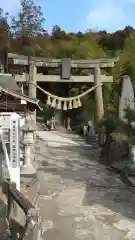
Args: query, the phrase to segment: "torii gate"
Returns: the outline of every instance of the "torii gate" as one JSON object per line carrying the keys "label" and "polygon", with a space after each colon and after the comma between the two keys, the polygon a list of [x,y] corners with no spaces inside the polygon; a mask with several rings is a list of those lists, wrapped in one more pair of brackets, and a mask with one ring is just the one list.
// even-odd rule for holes
{"label": "torii gate", "polygon": [[[96,112],[98,123],[104,115],[103,95],[102,92],[102,83],[113,83],[113,76],[106,76],[106,74],[101,75],[101,69],[113,68],[115,63],[118,61],[118,58],[109,59],[107,58],[100,59],[80,60],[72,60],[68,58],[64,59],[57,59],[37,58],[31,57],[30,59],[26,56],[8,53],[8,62],[9,70],[14,68],[20,68],[29,67],[29,74],[23,73],[22,75],[16,74],[14,79],[18,82],[29,82],[28,92],[30,97],[36,98],[36,86],[38,82],[63,82],[67,83],[74,82],[79,83],[77,82],[84,83],[94,83],[95,87],[97,85],[95,89]],[[58,68],[59,74],[51,75],[48,74],[44,75],[43,72],[48,72],[48,69],[54,69]],[[78,69],[82,71],[81,76],[78,74],[76,77],[73,73],[73,70],[78,70]],[[32,120],[36,121],[36,115],[34,115]],[[39,67],[42,72],[37,74],[37,69],[39,73]],[[86,69],[90,74],[85,74]],[[92,69],[93,74],[90,73]]]}

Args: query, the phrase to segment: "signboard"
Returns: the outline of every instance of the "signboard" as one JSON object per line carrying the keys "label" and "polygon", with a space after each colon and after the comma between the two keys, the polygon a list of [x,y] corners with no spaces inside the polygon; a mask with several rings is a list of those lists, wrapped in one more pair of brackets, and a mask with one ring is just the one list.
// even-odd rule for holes
{"label": "signboard", "polygon": [[5,176],[8,176],[7,171],[8,170],[11,181],[15,182],[16,184],[17,189],[20,190],[20,117],[18,114],[14,113],[3,113],[1,114],[0,115],[0,123],[2,138],[3,157],[2,161],[3,171],[3,177],[8,178]]}

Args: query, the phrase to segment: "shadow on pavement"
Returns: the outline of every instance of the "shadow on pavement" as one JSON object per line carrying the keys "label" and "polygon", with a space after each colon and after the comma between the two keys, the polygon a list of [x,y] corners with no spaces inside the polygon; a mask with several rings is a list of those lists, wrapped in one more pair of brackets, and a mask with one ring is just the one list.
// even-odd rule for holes
{"label": "shadow on pavement", "polygon": [[[76,146],[62,146],[58,148],[52,147],[46,148],[46,153],[37,153],[41,164],[38,170],[46,173],[50,173],[61,176],[64,179],[71,179],[74,181],[82,182],[85,186],[85,193],[83,201],[83,206],[97,206],[97,208],[102,205],[105,210],[108,209],[116,213],[116,214],[120,214],[135,221],[135,194],[128,189],[120,180],[118,176],[114,173],[107,171],[105,167],[98,163],[98,158],[100,152],[98,148],[93,149],[93,148],[84,147]],[[105,217],[105,212],[101,214]]]}

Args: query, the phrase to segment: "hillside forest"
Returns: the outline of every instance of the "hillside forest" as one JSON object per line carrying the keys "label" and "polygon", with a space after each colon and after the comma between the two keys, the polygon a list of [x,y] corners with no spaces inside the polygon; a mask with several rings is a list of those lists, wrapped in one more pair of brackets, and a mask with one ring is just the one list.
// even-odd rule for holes
{"label": "hillside forest", "polygon": [[[131,26],[126,26],[125,29],[119,29],[113,33],[109,33],[105,30],[96,32],[90,29],[85,32],[66,32],[57,25],[53,26],[51,34],[49,34],[45,28],[45,17],[42,12],[42,8],[36,5],[33,0],[22,0],[20,6],[20,10],[17,17],[11,16],[0,8],[0,52],[7,46],[9,52],[31,56],[53,58],[63,58],[68,57],[74,59],[86,59],[119,57],[119,60],[113,69],[108,69],[107,74],[110,74],[114,76],[114,84],[105,84],[103,89],[105,109],[105,113],[112,112],[116,112],[119,98],[121,77],[125,74],[129,74],[132,80],[134,87],[135,85],[135,29]],[[74,84],[53,83],[43,86],[53,93],[62,96],[76,95],[90,87],[88,84]],[[87,95],[83,100],[83,108],[73,110],[70,114],[76,116],[77,119],[84,122],[94,116],[95,108],[94,93]]]}

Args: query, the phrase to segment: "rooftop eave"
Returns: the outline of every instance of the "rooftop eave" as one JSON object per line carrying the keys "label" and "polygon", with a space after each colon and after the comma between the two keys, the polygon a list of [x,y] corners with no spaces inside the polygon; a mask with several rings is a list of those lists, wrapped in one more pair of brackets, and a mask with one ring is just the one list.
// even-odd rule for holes
{"label": "rooftop eave", "polygon": [[37,106],[41,112],[43,110],[40,106],[39,104],[39,100],[37,99],[32,98],[24,94],[17,93],[9,89],[5,88],[1,86],[0,87],[0,92],[3,92],[7,94],[15,97],[21,100],[23,100],[27,102],[27,103],[31,103]]}

